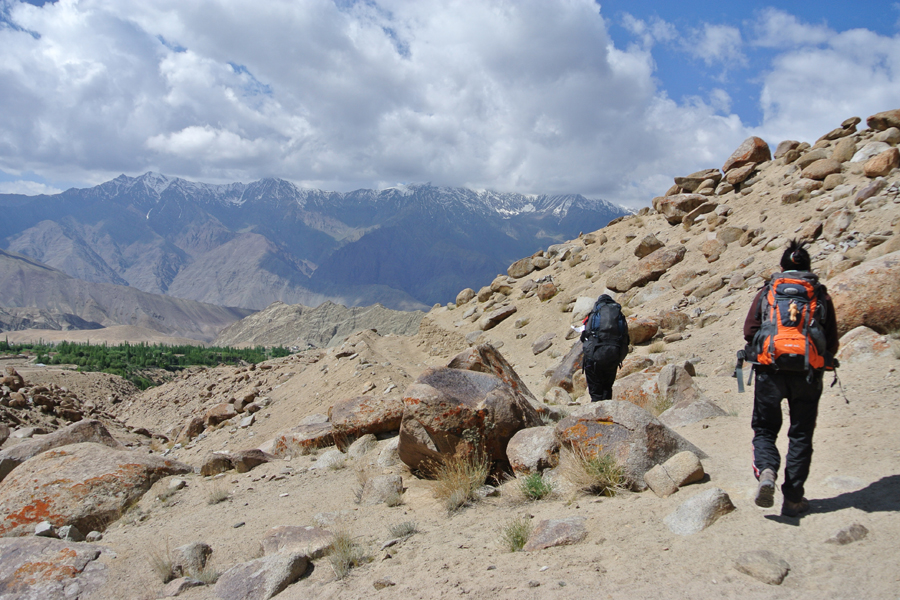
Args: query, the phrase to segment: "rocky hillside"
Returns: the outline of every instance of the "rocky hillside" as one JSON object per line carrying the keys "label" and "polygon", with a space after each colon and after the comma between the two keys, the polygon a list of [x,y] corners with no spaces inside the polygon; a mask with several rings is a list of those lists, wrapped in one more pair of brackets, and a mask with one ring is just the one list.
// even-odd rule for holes
{"label": "rocky hillside", "polygon": [[487,281],[515,257],[532,252],[548,240],[563,240],[604,225],[628,211],[604,201],[578,196],[529,196],[423,185],[340,193],[298,188],[285,180],[269,179],[248,184],[210,185],[149,173],[136,178],[122,176],[90,189],[71,189],[52,197],[0,195],[5,218],[0,223],[0,247],[23,254],[85,281],[131,286],[146,292],[226,306],[261,310],[275,301],[315,306],[328,299],[350,307],[379,303],[394,309],[421,309],[448,300],[465,281]]}
{"label": "rocky hillside", "polygon": [[225,328],[214,341],[213,345],[234,347],[264,345],[269,346],[277,345],[301,349],[330,347],[338,344],[355,332],[370,329],[375,330],[381,335],[412,335],[416,333],[424,313],[420,311],[398,311],[387,309],[380,305],[348,308],[328,301],[314,308],[277,302],[270,306]]}
{"label": "rocky hillside", "polygon": [[[0,482],[1,532],[0,582],[22,597],[62,598],[76,588],[83,598],[181,596],[194,599],[399,597],[584,598],[811,598],[890,597],[896,591],[900,443],[895,427],[900,401],[900,152],[900,110],[867,118],[865,130],[852,118],[811,144],[750,139],[722,164],[682,177],[640,213],[516,261],[489,285],[461,289],[455,302],[431,309],[412,337],[360,331],[333,348],[312,349],[253,367],[190,370],[163,386],[124,398],[108,409],[111,417],[147,434],[140,451],[124,452],[92,426],[81,433],[88,442],[56,446],[53,452],[33,453],[65,437],[7,440],[0,455],[30,456]],[[812,511],[799,520],[755,507],[750,457],[752,393],[738,394],[732,374],[746,310],[756,290],[775,269],[788,238],[810,239],[814,263],[834,300],[842,337],[840,387],[826,388],[820,403],[815,452],[806,491]],[[633,348],[615,384],[613,401],[591,404],[584,392],[574,327],[602,292],[609,291],[626,307]],[[476,446],[489,457],[496,477],[475,491],[422,478],[436,463]],[[572,455],[594,455],[611,452],[625,473],[624,490],[609,496],[585,492]],[[537,472],[553,493],[534,501],[526,477]],[[93,529],[90,543],[76,542],[66,524]]]}

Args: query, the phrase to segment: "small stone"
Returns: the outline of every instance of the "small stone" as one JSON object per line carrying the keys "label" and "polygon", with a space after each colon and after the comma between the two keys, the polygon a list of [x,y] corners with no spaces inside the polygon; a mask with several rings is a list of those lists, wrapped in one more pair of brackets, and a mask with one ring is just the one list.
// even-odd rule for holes
{"label": "small stone", "polygon": [[232,525],[232,528],[239,528],[244,526],[245,524],[245,522],[241,521],[242,522],[238,522]]}
{"label": "small stone", "polygon": [[868,529],[859,523],[854,523],[840,530],[830,538],[826,540],[826,543],[841,545],[849,544],[864,539],[868,534]]}
{"label": "small stone", "polygon": [[672,532],[681,535],[689,535],[697,533],[711,526],[720,517],[734,510],[734,506],[726,492],[719,488],[712,488],[696,495],[689,499],[677,508],[676,511],[665,517],[664,522]]}
{"label": "small stone", "polygon": [[767,550],[745,552],[735,560],[735,568],[739,571],[769,585],[780,585],[790,570],[790,565]]}
{"label": "small stone", "polygon": [[587,535],[585,524],[585,518],[576,516],[562,519],[551,519],[541,521],[535,528],[523,548],[526,551],[535,551],[557,546],[574,544],[583,540]]}
{"label": "small stone", "polygon": [[373,584],[373,587],[377,590],[379,590],[396,585],[396,583],[386,578],[376,580]]}
{"label": "small stone", "polygon": [[42,522],[37,524],[35,527],[34,535],[40,537],[58,538],[58,532],[56,527],[46,520]]}
{"label": "small stone", "polygon": [[67,526],[60,527],[58,531],[58,537],[63,540],[77,542],[85,541],[85,536],[73,525],[65,525]]}
{"label": "small stone", "polygon": [[101,541],[103,538],[103,534],[100,532],[95,530],[90,532],[86,535],[85,540],[89,543],[93,543]]}

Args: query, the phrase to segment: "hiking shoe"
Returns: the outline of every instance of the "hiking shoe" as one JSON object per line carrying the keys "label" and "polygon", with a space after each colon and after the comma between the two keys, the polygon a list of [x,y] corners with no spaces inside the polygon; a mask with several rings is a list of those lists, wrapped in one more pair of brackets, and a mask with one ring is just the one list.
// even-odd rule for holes
{"label": "hiking shoe", "polygon": [[764,469],[760,475],[758,487],[755,498],[755,504],[760,507],[765,508],[771,508],[774,504],[774,499],[776,475],[772,469]]}
{"label": "hiking shoe", "polygon": [[781,515],[788,517],[797,517],[809,511],[810,507],[808,500],[805,498],[801,498],[801,500],[797,502],[793,502],[787,499],[784,500],[782,507]]}

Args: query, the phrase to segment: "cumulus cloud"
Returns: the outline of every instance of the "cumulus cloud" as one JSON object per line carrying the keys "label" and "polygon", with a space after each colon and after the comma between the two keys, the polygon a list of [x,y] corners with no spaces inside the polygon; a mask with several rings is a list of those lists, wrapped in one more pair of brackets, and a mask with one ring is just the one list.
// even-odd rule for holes
{"label": "cumulus cloud", "polygon": [[810,42],[780,54],[774,59],[771,69],[764,74],[761,95],[764,120],[760,130],[761,134],[777,139],[793,139],[813,141],[832,127],[837,127],[845,119],[852,116],[866,117],[880,111],[896,108],[900,97],[900,36],[887,37],[867,30],[856,29],[830,35],[824,42],[810,37]]}
{"label": "cumulus cloud", "polygon": [[0,182],[0,193],[7,194],[18,194],[31,196],[44,194],[51,195],[61,193],[63,190],[41,183],[25,180],[17,180],[13,181]]}
{"label": "cumulus cloud", "polygon": [[788,48],[803,45],[820,44],[828,41],[835,34],[826,25],[814,25],[803,23],[794,16],[784,11],[773,8],[767,8],[762,11],[758,20],[753,26],[755,37],[752,43],[757,46],[771,48]]}
{"label": "cumulus cloud", "polygon": [[736,27],[728,25],[720,25],[705,23],[701,28],[693,32],[689,39],[685,41],[685,48],[691,55],[704,61],[707,66],[720,64],[726,66],[743,66],[747,64],[747,59],[743,52],[743,40],[740,30]]}
{"label": "cumulus cloud", "polygon": [[[243,3],[232,0],[98,0],[62,1],[38,7],[10,0],[3,0],[5,25],[0,28],[0,113],[16,117],[0,119],[0,170],[97,183],[122,173],[138,174],[148,170],[205,181],[248,181],[272,175],[315,187],[340,190],[419,182],[523,192],[576,192],[641,205],[668,187],[672,176],[720,162],[749,132],[732,110],[726,88],[678,101],[670,99],[655,77],[654,44],[679,44],[674,26],[657,18],[644,21],[626,16],[625,24],[640,43],[617,49],[593,0],[448,2],[440,0],[331,1]],[[808,57],[795,46],[765,76],[766,121],[776,130],[804,112],[781,93],[804,94],[790,81],[805,59],[819,66],[823,57]],[[694,56],[713,66],[744,61],[742,32],[730,26],[699,24],[693,43]],[[761,21],[757,44],[769,39],[781,14],[769,11]],[[848,70],[873,58],[858,49],[841,57]],[[851,97],[846,93],[831,100],[839,104]]]}
{"label": "cumulus cloud", "polygon": [[664,43],[673,41],[679,36],[676,27],[672,24],[665,21],[657,16],[654,16],[647,20],[638,19],[629,13],[625,13],[622,18],[622,24],[631,34],[639,39],[643,47],[648,49],[660,42]]}

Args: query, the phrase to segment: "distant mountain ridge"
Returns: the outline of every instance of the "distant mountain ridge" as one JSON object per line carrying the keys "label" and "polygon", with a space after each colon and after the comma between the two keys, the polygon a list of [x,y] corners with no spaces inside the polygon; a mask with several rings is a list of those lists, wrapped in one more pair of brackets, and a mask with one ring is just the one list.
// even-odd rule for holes
{"label": "distant mountain ridge", "polygon": [[124,175],[89,189],[71,189],[53,196],[0,195],[0,205],[5,217],[0,223],[0,246],[35,259],[85,281],[132,286],[140,290],[220,305],[261,309],[276,301],[314,306],[329,300],[348,306],[380,304],[393,309],[420,309],[453,299],[457,291],[474,281],[488,282],[514,260],[546,246],[601,227],[629,211],[602,200],[592,200],[579,195],[527,195],[418,185],[343,193],[304,189],[282,179],[264,179],[253,183],[207,184],[151,173],[132,178]]}

